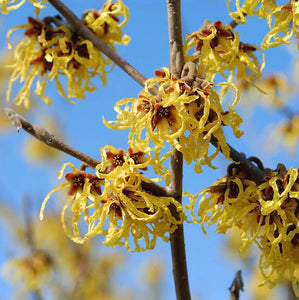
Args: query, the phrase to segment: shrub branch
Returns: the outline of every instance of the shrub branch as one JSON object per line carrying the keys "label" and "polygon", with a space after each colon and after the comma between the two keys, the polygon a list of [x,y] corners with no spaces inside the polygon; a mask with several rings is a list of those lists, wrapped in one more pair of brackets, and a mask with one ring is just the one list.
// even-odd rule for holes
{"label": "shrub branch", "polygon": [[[187,300],[191,299],[189,285],[187,269],[185,246],[184,237],[183,224],[181,224],[170,236],[171,251],[172,255],[173,272],[176,294],[176,298],[179,300]],[[180,0],[167,0],[168,26],[169,33],[170,63],[170,72],[179,78],[184,64],[182,41],[181,24]],[[170,164],[171,182],[170,186],[173,197],[182,204],[182,189],[183,167],[183,154],[175,149],[170,158]],[[172,213],[176,216],[176,211]]]}
{"label": "shrub branch", "polygon": [[[100,161],[85,154],[75,149],[64,143],[58,138],[49,132],[41,126],[31,124],[30,122],[10,108],[4,108],[5,112],[13,125],[16,127],[17,131],[22,129],[43,143],[51,147],[61,151],[78,159],[90,167],[95,169],[100,162]],[[142,182],[142,187],[146,190],[151,192],[156,196],[169,196],[169,189],[153,182]]]}

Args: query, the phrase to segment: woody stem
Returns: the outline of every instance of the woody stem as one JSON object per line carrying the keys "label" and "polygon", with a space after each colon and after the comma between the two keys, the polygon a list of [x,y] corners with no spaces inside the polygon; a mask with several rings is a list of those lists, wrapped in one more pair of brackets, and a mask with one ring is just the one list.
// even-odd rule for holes
{"label": "woody stem", "polygon": [[[191,299],[189,285],[187,269],[185,246],[184,237],[183,224],[181,224],[170,236],[174,280],[176,292],[176,298],[179,300],[187,300]],[[184,64],[184,61],[182,47],[181,21],[180,8],[180,0],[167,0],[169,38],[170,56],[171,57],[170,68],[171,73],[179,78]],[[182,204],[182,189],[183,167],[183,154],[175,149],[170,158],[170,164],[171,182],[170,187],[172,192],[172,196]],[[172,213],[176,216],[176,210]]]}

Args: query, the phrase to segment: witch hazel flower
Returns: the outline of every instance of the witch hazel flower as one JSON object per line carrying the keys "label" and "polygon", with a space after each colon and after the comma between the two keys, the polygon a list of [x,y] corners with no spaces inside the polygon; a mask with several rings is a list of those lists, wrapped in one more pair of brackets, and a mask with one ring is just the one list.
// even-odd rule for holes
{"label": "witch hazel flower", "polygon": [[[211,83],[196,76],[189,78],[188,74],[181,79],[177,79],[172,75],[166,67],[161,70],[156,71],[157,76],[146,81],[145,87],[140,93],[138,98],[130,98],[121,100],[116,103],[115,110],[117,113],[117,121],[106,121],[104,118],[104,124],[108,127],[115,130],[120,130],[129,129],[129,146],[136,147],[155,151],[153,157],[155,161],[165,161],[175,149],[183,153],[184,159],[188,164],[195,161],[195,171],[199,173],[202,171],[201,165],[208,165],[213,168],[211,161],[218,153],[221,150],[228,159],[230,152],[221,127],[230,125],[236,137],[240,137],[243,133],[239,130],[239,126],[242,121],[230,104],[228,110],[224,110],[221,105],[220,99],[216,91],[211,87]],[[208,154],[210,142],[213,135],[218,140],[219,146],[212,154]],[[150,89],[157,85],[159,92],[156,96],[151,94]],[[174,148],[163,154],[163,149],[167,146],[166,142]],[[238,98],[237,94],[233,104],[237,102]]]}
{"label": "witch hazel flower", "polygon": [[[218,21],[214,23],[207,20],[205,20],[204,25],[198,31],[188,34],[184,43],[184,53],[185,61],[194,61],[197,65],[197,72],[203,76],[207,80],[213,81],[217,73],[228,80],[226,81],[231,83],[233,78],[245,80],[252,83],[252,80],[260,77],[265,64],[265,58],[263,53],[258,47],[251,44],[241,42],[239,35],[230,25],[223,25],[221,21]],[[262,59],[262,63],[260,63],[258,57],[255,53],[256,51],[260,52]]]}
{"label": "witch hazel flower", "polygon": [[227,5],[231,16],[237,23],[241,23],[243,24],[247,22],[245,15],[251,16],[256,15],[260,18],[266,19],[269,27],[269,31],[262,42],[261,47],[264,49],[275,47],[282,44],[290,43],[290,39],[294,36],[298,39],[299,25],[299,4],[297,0],[284,1],[278,6],[277,1],[271,0],[245,0],[241,7],[239,1],[235,1],[235,10],[237,11],[232,12],[231,8],[231,0],[227,0]]}
{"label": "witch hazel flower", "polygon": [[[12,71],[7,94],[8,101],[12,96],[12,92],[15,82],[21,82],[21,88],[14,97],[14,101],[17,106],[23,104],[28,109],[30,106],[30,95],[32,87],[36,81],[34,92],[37,95],[48,105],[52,104],[51,100],[46,94],[46,88],[49,81],[55,81],[56,88],[59,94],[72,104],[74,102],[68,98],[85,99],[85,93],[94,91],[96,87],[92,81],[93,78],[99,77],[104,85],[106,84],[106,77],[107,73],[113,66],[112,61],[103,55],[89,40],[85,40],[72,31],[68,25],[59,17],[47,17],[41,20],[28,17],[28,24],[17,26],[8,31],[7,39],[15,29],[24,29],[25,38],[16,47],[14,51],[15,63],[11,65]],[[108,44],[115,49],[114,45],[115,43],[127,45],[129,41],[128,36],[124,35],[120,28],[125,25],[128,18],[128,12],[120,0],[113,4],[109,1],[100,12],[91,12],[84,14],[85,21],[86,25]],[[63,85],[63,76],[67,78],[66,89]],[[120,19],[117,17],[122,14],[124,15],[124,19],[119,25]],[[104,28],[101,32],[97,29]]]}
{"label": "witch hazel flower", "polygon": [[[184,194],[190,198],[190,204],[185,207],[190,210],[192,218],[195,223],[201,224],[203,230],[206,234],[205,225],[216,224],[217,232],[224,234],[231,229],[236,228],[240,229],[240,239],[242,240],[241,251],[247,249],[252,243],[256,243],[261,252],[259,265],[264,278],[264,283],[273,286],[286,277],[290,278],[294,291],[298,297],[299,293],[298,286],[298,280],[295,274],[299,267],[298,255],[299,247],[299,230],[298,226],[299,198],[299,174],[298,169],[291,168],[287,170],[283,164],[279,164],[275,170],[264,169],[260,161],[255,158],[254,162],[267,174],[263,183],[258,184],[249,177],[235,164],[230,165],[227,176],[220,179],[210,187],[205,189],[195,196],[188,193]],[[200,198],[197,209],[197,204],[196,198]]]}
{"label": "witch hazel flower", "polygon": [[[124,246],[130,251],[142,251],[154,248],[158,237],[167,242],[169,238],[169,234],[175,231],[178,225],[182,223],[185,219],[184,211],[180,203],[171,197],[160,197],[154,195],[143,187],[142,182],[153,182],[143,175],[151,161],[150,154],[130,148],[126,151],[109,146],[101,148],[102,161],[97,167],[96,175],[90,174],[78,170],[71,164],[65,163],[57,176],[62,179],[64,168],[68,165],[72,167],[72,172],[65,174],[65,182],[51,191],[46,197],[41,208],[40,218],[43,219],[46,204],[53,193],[59,190],[67,189],[69,196],[62,210],[61,215],[62,224],[65,232],[74,242],[83,243],[90,238],[99,235],[104,237],[103,243],[107,246]],[[83,221],[87,228],[85,234],[81,234],[84,229],[80,229],[78,224]],[[171,214],[174,209],[177,213],[176,218]]]}
{"label": "witch hazel flower", "polygon": [[[1,13],[6,14],[8,14],[9,11],[15,10],[22,6],[25,2],[27,0],[1,0],[0,5],[0,9]],[[47,3],[47,0],[30,0],[31,3],[35,6],[36,10],[36,14],[38,14],[40,9],[43,8],[45,8],[44,3]]]}

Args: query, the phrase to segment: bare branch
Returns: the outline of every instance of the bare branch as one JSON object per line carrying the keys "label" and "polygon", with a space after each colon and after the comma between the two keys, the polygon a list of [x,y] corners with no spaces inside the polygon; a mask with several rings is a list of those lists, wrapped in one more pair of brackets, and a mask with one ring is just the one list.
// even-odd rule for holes
{"label": "bare branch", "polygon": [[18,114],[13,110],[9,108],[4,108],[5,112],[12,123],[16,127],[19,132],[21,128],[36,138],[50,147],[55,148],[76,158],[90,166],[90,167],[94,168],[101,162],[71,147],[64,143],[52,134],[45,129],[37,125],[33,125],[25,119],[25,118]]}
{"label": "bare branch", "polygon": [[[100,162],[100,161],[93,158],[71,147],[64,143],[52,134],[45,129],[37,125],[33,125],[20,115],[13,110],[9,108],[4,108],[5,112],[12,123],[18,130],[23,129],[37,139],[44,143],[50,147],[57,149],[78,159],[90,167],[95,169]],[[169,189],[153,182],[142,182],[142,186],[144,189],[149,191],[156,196],[169,196]]]}
{"label": "bare branch", "polygon": [[[258,184],[260,184],[266,180],[263,179],[267,176],[265,172],[251,162],[250,160],[246,159],[245,155],[235,150],[232,146],[228,145],[230,149],[230,158],[234,161],[240,163],[240,167],[248,174],[250,178]],[[213,135],[210,142],[216,147],[218,147],[218,141]]]}
{"label": "bare branch", "polygon": [[243,291],[244,286],[241,274],[241,270],[238,270],[236,273],[235,277],[229,289],[230,291],[230,300],[239,300],[240,296],[240,291]]}
{"label": "bare branch", "polygon": [[296,296],[293,289],[292,284],[291,282],[287,282],[286,284],[285,282],[285,286],[288,292],[287,300],[298,300],[299,298],[297,297]]}
{"label": "bare branch", "polygon": [[[187,300],[191,299],[188,277],[186,258],[183,225],[179,225],[175,232],[170,235],[171,250],[172,254],[173,272],[177,300]],[[182,40],[181,25],[180,0],[167,0],[168,25],[169,35],[170,61],[170,72],[180,79],[184,63]],[[182,188],[183,166],[183,156],[181,152],[175,150],[170,158],[170,166],[171,182],[170,187],[172,192],[172,196],[176,198],[177,201],[182,202]],[[176,216],[177,212],[171,208],[173,215]]]}
{"label": "bare branch", "polygon": [[29,245],[30,250],[33,254],[34,251],[36,251],[36,247],[33,236],[34,236],[33,232],[31,216],[31,202],[29,197],[24,197],[23,202],[24,219],[25,223],[25,234],[27,242],[28,247]]}

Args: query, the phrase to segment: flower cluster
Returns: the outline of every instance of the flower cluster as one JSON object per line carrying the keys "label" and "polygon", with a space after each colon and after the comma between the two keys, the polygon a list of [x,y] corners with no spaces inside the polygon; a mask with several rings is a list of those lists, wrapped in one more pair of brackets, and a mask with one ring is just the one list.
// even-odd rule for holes
{"label": "flower cluster", "polygon": [[[24,102],[25,107],[29,108],[30,102],[29,98],[31,86],[36,77],[36,87],[34,91],[46,104],[51,104],[50,98],[44,94],[48,80],[52,81],[54,78],[58,93],[70,102],[69,98],[85,99],[85,92],[92,92],[97,88],[91,81],[92,78],[99,76],[105,86],[106,78],[107,68],[113,66],[111,60],[103,55],[89,40],[84,40],[70,29],[59,17],[48,17],[43,20],[35,19],[28,17],[28,24],[17,26],[9,31],[8,36],[17,28],[21,28],[25,29],[24,35],[27,37],[17,45],[14,54],[15,58],[15,62],[12,66],[13,70],[10,80],[9,87],[7,93],[7,99],[10,98],[13,83],[17,81],[21,82],[22,86],[15,98],[15,103],[19,105]],[[100,12],[89,12],[84,15],[86,25],[108,44],[112,47],[116,43],[127,45],[129,38],[123,34],[120,28],[124,25],[128,17],[128,12],[120,0],[113,4],[109,1]],[[61,76],[67,77],[67,87],[65,91],[61,82]],[[123,14],[124,20],[119,24],[120,19],[116,16]]]}
{"label": "flower cluster", "polygon": [[[7,103],[5,100],[5,94],[10,74],[11,73],[8,67],[4,66],[11,63],[13,63],[13,55],[8,51],[3,51],[1,52],[0,53],[0,65],[4,67],[1,68],[0,77],[0,131],[7,130],[11,129],[11,123],[6,114],[5,113],[3,108],[7,107]],[[26,112],[25,109],[19,108],[18,113],[23,114]]]}
{"label": "flower cluster", "polygon": [[[129,145],[132,147],[138,147],[144,149],[154,150],[154,159],[163,161],[169,157],[172,152],[168,152],[161,157],[161,150],[165,147],[164,143],[167,142],[175,149],[183,153],[185,162],[189,165],[193,160],[196,164],[195,171],[199,173],[202,171],[201,165],[206,164],[212,167],[211,161],[217,154],[221,150],[228,159],[230,152],[224,136],[222,126],[230,125],[236,137],[240,137],[243,133],[239,130],[239,126],[242,121],[230,104],[228,111],[223,111],[218,95],[208,82],[195,75],[189,83],[187,80],[179,80],[172,76],[167,68],[163,68],[163,71],[156,71],[157,77],[146,80],[145,89],[141,91],[138,99],[132,98],[124,99],[116,103],[115,110],[118,114],[117,121],[104,121],[105,125],[116,130],[130,129],[129,138]],[[219,146],[212,155],[208,155],[209,147],[212,135],[218,140]],[[157,96],[152,95],[150,91],[157,83],[159,92]]]}
{"label": "flower cluster", "polygon": [[[9,11],[18,9],[20,7],[24,4],[26,0],[1,0],[0,5],[0,7],[1,13],[6,14],[8,14]],[[47,0],[30,0],[30,1],[36,8],[38,14],[39,9],[46,7],[43,4],[47,2]]]}
{"label": "flower cluster", "polygon": [[[290,154],[295,155],[296,153],[296,147],[298,143],[299,137],[299,115],[294,115],[288,119],[284,122],[278,125],[270,136],[269,139],[270,139],[275,142],[276,142],[279,147],[282,146],[286,148],[289,152]],[[272,147],[273,149],[273,143],[272,145],[271,149]]]}
{"label": "flower cluster", "polygon": [[[243,172],[238,166],[233,164],[227,176],[218,180],[215,184],[195,196],[190,195],[190,205],[186,206],[191,210],[192,217],[195,222],[200,222],[205,233],[205,224],[217,224],[217,231],[224,234],[229,229],[236,227],[241,230],[242,248],[245,249],[254,241],[262,251],[260,262],[260,267],[266,282],[273,286],[287,273],[291,278],[293,288],[298,297],[299,292],[297,286],[298,282],[294,274],[295,269],[299,266],[298,256],[299,252],[298,241],[299,231],[298,222],[299,200],[299,184],[298,169],[291,168],[287,171],[283,165],[280,163],[275,171],[265,169],[267,176],[262,184],[258,185]],[[195,216],[194,209],[196,198],[202,194],[199,204],[198,215],[199,219]]]}
{"label": "flower cluster", "polygon": [[[240,38],[238,33],[229,25],[224,26],[220,20],[214,23],[206,20],[203,27],[202,27],[197,31],[187,35],[184,45],[184,53],[186,61],[193,61],[198,63],[197,70],[205,79],[213,81],[216,74],[218,73],[225,78],[228,78],[224,71],[229,71],[228,82],[231,82],[234,76],[238,79],[249,81],[260,76],[265,64],[265,58],[263,52],[257,47],[253,45],[240,42]],[[257,50],[261,52],[263,59],[262,65],[258,61],[258,57],[253,53]],[[189,53],[191,49],[193,52]]]}
{"label": "flower cluster", "polygon": [[43,284],[47,281],[49,276],[51,264],[51,260],[48,254],[42,251],[34,251],[30,256],[19,258],[12,259],[7,262],[3,267],[2,272],[5,277],[10,278],[17,282],[20,281],[24,283],[24,288],[30,291],[36,291],[40,289]]}
{"label": "flower cluster", "polygon": [[[118,251],[111,251],[107,253],[103,247],[98,247],[96,240],[90,240],[83,245],[78,246],[71,241],[64,233],[59,222],[60,218],[60,214],[53,212],[48,215],[46,219],[42,222],[28,218],[28,223],[24,224],[24,218],[11,207],[1,204],[0,211],[2,222],[5,218],[5,224],[3,224],[19,246],[9,256],[11,257],[4,258],[5,262],[0,267],[0,271],[2,278],[12,285],[12,294],[11,299],[31,299],[32,295],[37,297],[47,294],[52,299],[70,299],[74,300],[85,299],[103,299],[107,300],[118,299],[119,292],[115,290],[114,285],[113,274],[122,268],[124,263],[125,254]],[[30,252],[24,255],[25,248]]]}
{"label": "flower cluster", "polygon": [[[290,97],[294,92],[294,87],[290,83],[288,78],[282,74],[277,73],[265,76],[253,81],[254,86],[249,84],[247,81],[243,80],[237,81],[236,84],[237,87],[240,92],[240,98],[242,98],[242,102],[246,104],[247,108],[255,104],[262,104],[272,108],[276,108],[283,109],[288,101]],[[254,88],[257,87],[258,89]]]}
{"label": "flower cluster", "polygon": [[290,0],[284,4],[280,5],[277,5],[276,1],[270,0],[263,1],[261,0],[245,0],[242,6],[239,5],[239,1],[236,1],[236,11],[232,12],[230,8],[230,0],[228,0],[228,8],[230,12],[231,17],[238,23],[246,23],[246,19],[244,15],[245,13],[249,16],[257,15],[261,18],[267,19],[267,23],[269,27],[270,31],[266,35],[262,43],[261,47],[265,49],[287,43],[294,34],[298,39],[299,25],[299,2],[296,0]]}
{"label": "flower cluster", "polygon": [[[145,170],[152,160],[146,153],[130,149],[126,152],[122,150],[117,150],[109,145],[101,149],[102,161],[97,167],[97,175],[92,175],[78,170],[71,164],[67,163],[63,165],[58,177],[62,177],[64,169],[69,164],[72,168],[72,172],[65,175],[66,182],[51,191],[46,197],[42,205],[40,216],[43,220],[43,213],[47,202],[53,192],[67,188],[69,196],[61,215],[63,227],[67,235],[75,242],[82,243],[96,235],[105,236],[104,244],[108,246],[125,245],[129,251],[141,251],[154,248],[158,236],[167,242],[167,234],[174,232],[178,224],[183,222],[185,218],[183,208],[173,197],[158,197],[143,188],[142,182],[152,182],[141,174]],[[81,238],[78,224],[82,216],[88,228],[86,234]],[[71,205],[71,230],[67,224],[66,214]],[[171,209],[175,209],[178,213],[178,219],[172,215]]]}
{"label": "flower cluster", "polygon": [[130,40],[129,36],[124,35],[121,28],[125,26],[128,20],[129,16],[129,12],[127,7],[123,4],[121,0],[117,0],[112,4],[112,0],[108,0],[100,11],[90,10],[84,13],[83,17],[86,25],[102,40],[106,43],[110,45],[115,50],[114,44],[120,44],[127,45]]}

